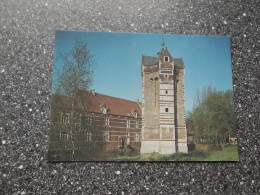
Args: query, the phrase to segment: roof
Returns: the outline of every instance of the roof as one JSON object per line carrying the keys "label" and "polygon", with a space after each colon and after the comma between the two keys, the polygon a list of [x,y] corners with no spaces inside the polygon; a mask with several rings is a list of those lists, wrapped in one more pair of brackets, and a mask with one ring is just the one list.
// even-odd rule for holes
{"label": "roof", "polygon": [[174,65],[177,67],[182,69],[185,68],[184,63],[182,58],[174,58]]}
{"label": "roof", "polygon": [[[158,64],[158,59],[157,57],[147,56],[142,56],[142,61],[144,66],[151,66],[157,64]],[[181,69],[185,68],[185,66],[182,58],[173,58],[174,62],[174,65],[179,68]]]}
{"label": "roof", "polygon": [[[125,116],[134,116],[132,112],[136,110],[138,114],[138,118],[142,116],[141,109],[138,104],[137,102],[119,98],[114,97],[101,94],[97,93],[96,92],[94,96],[92,92],[91,92],[80,90],[78,90],[78,93],[81,98],[82,102],[83,105],[86,110],[90,112],[101,112],[101,108],[100,106],[105,104],[108,109],[107,115],[108,114],[118,115]],[[139,104],[141,104],[140,101]]]}
{"label": "roof", "polygon": [[142,61],[145,66],[150,66],[156,64],[158,64],[158,60],[157,57],[146,56],[142,56]]}

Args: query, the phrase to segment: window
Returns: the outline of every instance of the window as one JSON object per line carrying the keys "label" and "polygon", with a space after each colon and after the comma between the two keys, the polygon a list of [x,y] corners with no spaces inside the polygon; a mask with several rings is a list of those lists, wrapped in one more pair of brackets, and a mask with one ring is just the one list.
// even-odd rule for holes
{"label": "window", "polygon": [[110,133],[111,132],[107,131],[105,133],[105,141],[108,142],[110,141]]}
{"label": "window", "polygon": [[88,123],[90,127],[92,124],[92,116],[88,116]]}
{"label": "window", "polygon": [[105,126],[107,126],[108,128],[109,124],[109,118],[106,118],[105,121]]}
{"label": "window", "polygon": [[102,111],[103,114],[107,114],[107,108],[103,108]]}
{"label": "window", "polygon": [[79,120],[80,120],[81,116],[81,114],[79,113],[76,114],[76,119]]}
{"label": "window", "polygon": [[140,142],[140,138],[139,133],[136,133],[135,136],[135,140],[136,142]]}
{"label": "window", "polygon": [[165,108],[165,112],[169,112],[169,108]]}
{"label": "window", "polygon": [[168,78],[168,75],[167,74],[163,75],[166,77],[164,78]]}
{"label": "window", "polygon": [[169,62],[169,57],[168,56],[164,56],[164,60],[165,62]]}
{"label": "window", "polygon": [[168,91],[166,89],[165,94],[168,94]]}
{"label": "window", "polygon": [[70,114],[66,113],[65,114],[61,113],[61,122],[64,124],[70,124]]}
{"label": "window", "polygon": [[75,124],[75,129],[78,133],[81,129],[80,126],[80,124]]}
{"label": "window", "polygon": [[136,109],[131,111],[133,116],[136,118],[138,117],[138,114]]}
{"label": "window", "polygon": [[127,128],[130,128],[130,120],[127,120],[127,125],[126,123]]}
{"label": "window", "polygon": [[121,136],[119,136],[118,139],[118,147],[120,148],[124,148],[124,144],[125,142]]}
{"label": "window", "polygon": [[92,133],[91,132],[87,132],[86,135],[86,137],[87,141],[91,141],[92,135]]}
{"label": "window", "polygon": [[139,128],[139,123],[140,122],[136,121],[135,126],[137,128]]}
{"label": "window", "polygon": [[66,140],[64,141],[68,140],[68,133],[66,132],[61,132],[60,136],[61,140]]}

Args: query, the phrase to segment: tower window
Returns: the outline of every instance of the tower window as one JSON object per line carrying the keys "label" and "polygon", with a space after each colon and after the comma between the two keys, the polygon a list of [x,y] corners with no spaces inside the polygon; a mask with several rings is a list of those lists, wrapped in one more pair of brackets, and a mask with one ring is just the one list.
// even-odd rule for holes
{"label": "tower window", "polygon": [[166,89],[165,94],[168,94],[168,91]]}
{"label": "tower window", "polygon": [[128,127],[126,128],[130,128],[130,120],[127,120],[126,126]]}
{"label": "tower window", "polygon": [[105,126],[109,126],[109,118],[105,118]]}
{"label": "tower window", "polygon": [[165,112],[169,112],[169,108],[165,108]]}
{"label": "tower window", "polygon": [[164,60],[165,62],[169,62],[169,57],[168,56],[164,56]]}
{"label": "tower window", "polygon": [[110,141],[110,133],[111,132],[107,131],[105,133],[105,141],[108,142]]}
{"label": "tower window", "polygon": [[166,77],[164,78],[168,78],[168,75],[167,74],[163,75]]}

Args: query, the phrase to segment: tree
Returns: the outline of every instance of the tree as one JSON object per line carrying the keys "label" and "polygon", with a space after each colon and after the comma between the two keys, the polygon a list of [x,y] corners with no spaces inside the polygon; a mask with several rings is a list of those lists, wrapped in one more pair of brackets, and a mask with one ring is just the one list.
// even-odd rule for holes
{"label": "tree", "polygon": [[197,103],[193,110],[190,114],[187,122],[192,123],[192,127],[194,128],[196,142],[203,143],[214,144],[220,146],[220,144],[225,142],[225,141],[229,135],[236,136],[235,121],[234,109],[233,104],[233,95],[232,90],[222,91],[215,91],[217,90],[210,87],[208,89],[204,88],[202,92],[197,91]]}
{"label": "tree", "polygon": [[[52,95],[51,120],[50,135],[52,135],[49,144],[51,150],[55,152],[58,151],[69,151],[69,155],[62,159],[57,160],[93,160],[96,154],[100,153],[104,148],[106,144],[105,137],[105,121],[104,116],[96,117],[91,117],[90,113],[79,105],[77,101],[80,101],[78,97],[78,89],[84,90],[88,90],[92,83],[92,79],[93,69],[96,64],[94,60],[94,56],[90,54],[90,51],[87,47],[87,43],[79,39],[75,39],[73,48],[68,53],[59,53],[59,58],[63,65],[62,67],[63,71],[57,75],[58,78],[55,84],[55,94]],[[62,132],[69,136],[64,140],[59,138],[63,136],[59,136]],[[69,122],[63,122],[63,116],[68,116]]]}
{"label": "tree", "polygon": [[75,39],[74,45],[73,47],[69,52],[65,53],[60,53],[58,59],[62,62],[63,66],[63,70],[62,72],[58,74],[58,80],[57,78],[55,89],[57,94],[59,94],[67,96],[72,96],[74,88],[79,88],[84,90],[88,90],[92,83],[92,81],[93,69],[96,64],[95,59],[94,61],[94,56],[90,54],[90,50],[87,47],[87,42],[84,42],[80,39]]}

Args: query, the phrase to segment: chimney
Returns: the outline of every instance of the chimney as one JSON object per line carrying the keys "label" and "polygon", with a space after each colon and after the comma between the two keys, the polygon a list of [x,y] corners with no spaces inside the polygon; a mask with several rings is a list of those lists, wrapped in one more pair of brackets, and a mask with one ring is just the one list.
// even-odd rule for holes
{"label": "chimney", "polygon": [[96,92],[95,94],[95,89],[91,89],[90,92],[93,93],[91,94],[95,96]]}

